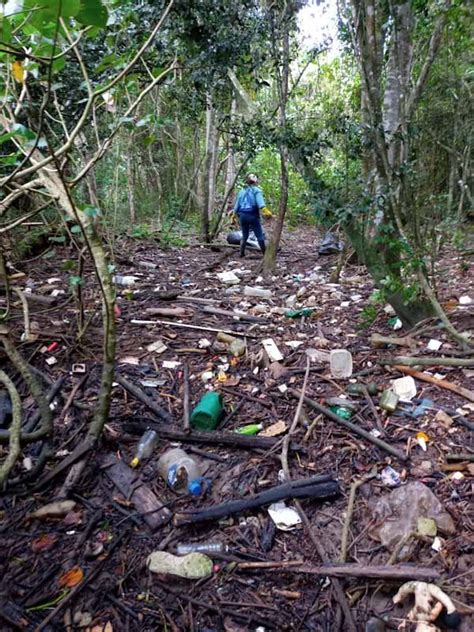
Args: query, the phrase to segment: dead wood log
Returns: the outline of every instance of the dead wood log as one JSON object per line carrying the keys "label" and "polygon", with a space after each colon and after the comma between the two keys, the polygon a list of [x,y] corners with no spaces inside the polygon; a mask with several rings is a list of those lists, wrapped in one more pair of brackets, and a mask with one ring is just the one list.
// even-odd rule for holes
{"label": "dead wood log", "polygon": [[237,564],[237,568],[242,570],[255,568],[262,569],[266,568],[287,570],[293,572],[343,578],[352,577],[368,579],[370,578],[400,581],[413,580],[431,582],[439,580],[440,576],[440,572],[433,568],[421,567],[407,564],[401,565],[385,566],[387,565],[367,566],[355,563],[324,564],[319,566],[313,566],[309,564],[299,564],[292,561],[284,561],[287,563],[246,562]]}
{"label": "dead wood log", "polygon": [[[327,408],[318,403],[304,396],[304,402],[309,406],[341,425],[355,434],[364,438],[373,444],[379,447],[402,461],[408,460],[408,456],[379,438],[372,435],[368,432],[355,424],[340,417]],[[297,398],[300,396],[300,392],[294,389],[289,389],[288,393]]]}
{"label": "dead wood log", "polygon": [[285,499],[292,498],[306,498],[327,499],[338,495],[340,491],[339,483],[328,474],[290,482],[244,498],[230,501],[196,511],[176,513],[173,520],[176,527],[188,524],[194,524],[210,520],[216,520]]}
{"label": "dead wood log", "polygon": [[377,363],[383,365],[400,365],[412,367],[415,366],[438,366],[461,367],[474,367],[474,359],[470,358],[463,358],[427,357],[402,356],[397,356],[393,357],[384,357],[377,360]]}
{"label": "dead wood log", "polygon": [[115,379],[118,383],[137,399],[147,406],[154,414],[166,421],[171,423],[173,420],[172,416],[164,409],[157,404],[139,388],[123,377],[117,374],[116,373]]}
{"label": "dead wood log", "polygon": [[150,488],[144,483],[140,479],[139,473],[127,466],[124,462],[113,457],[107,459],[103,465],[106,475],[114,484],[126,499],[131,501],[146,523],[153,532],[169,522],[172,514],[164,505]]}
{"label": "dead wood log", "polygon": [[399,371],[425,382],[431,383],[438,387],[457,393],[469,401],[474,402],[474,391],[472,391],[463,387],[444,380],[440,380],[426,373],[417,371],[406,366],[398,365],[394,365],[394,368]]}
{"label": "dead wood log", "polygon": [[409,336],[399,337],[385,336],[377,333],[373,333],[370,338],[370,342],[373,347],[379,348],[384,347],[388,345],[403,346],[414,348],[417,346],[416,342],[413,338]]}
{"label": "dead wood log", "polygon": [[[121,424],[120,428],[127,432],[133,434],[140,434],[146,430],[146,428],[151,426],[157,433],[159,437],[172,441],[178,441],[186,443],[198,443],[209,445],[222,445],[234,448],[253,449],[268,450],[272,448],[279,442],[278,438],[251,436],[241,435],[237,433],[213,431],[211,432],[200,432],[194,431],[186,432],[163,427],[162,424],[155,420],[139,417],[138,419],[128,423]],[[290,445],[291,449],[300,449],[299,445],[292,442]]]}

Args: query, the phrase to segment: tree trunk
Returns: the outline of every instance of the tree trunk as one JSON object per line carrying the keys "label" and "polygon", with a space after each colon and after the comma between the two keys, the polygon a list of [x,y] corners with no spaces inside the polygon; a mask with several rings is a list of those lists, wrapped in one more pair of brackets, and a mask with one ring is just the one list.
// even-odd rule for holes
{"label": "tree trunk", "polygon": [[215,121],[216,115],[215,109],[210,94],[207,98],[206,121],[205,164],[203,178],[203,185],[204,195],[202,213],[202,233],[203,239],[206,243],[210,243],[210,223],[215,201],[215,182],[217,162],[218,144],[218,135]]}

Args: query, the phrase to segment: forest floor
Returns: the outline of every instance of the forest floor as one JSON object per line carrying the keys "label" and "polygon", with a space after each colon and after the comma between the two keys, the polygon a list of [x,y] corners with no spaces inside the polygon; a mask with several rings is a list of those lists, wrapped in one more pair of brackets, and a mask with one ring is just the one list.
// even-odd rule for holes
{"label": "forest floor", "polygon": [[[214,251],[198,246],[162,250],[154,241],[120,241],[115,248],[116,275],[136,277],[131,285],[118,285],[118,331],[117,380],[125,378],[149,398],[145,404],[118,383],[114,384],[109,421],[98,449],[90,457],[69,504],[57,507],[57,516],[34,517],[34,511],[60,498],[67,474],[60,467],[80,443],[94,408],[100,376],[101,348],[100,307],[92,271],[85,263],[86,286],[82,289],[87,327],[79,345],[76,340],[78,311],[76,299],[70,298],[71,252],[64,248],[28,264],[18,264],[18,286],[53,303],[46,305],[30,300],[30,326],[36,342],[19,344],[19,350],[51,386],[63,378],[53,400],[55,420],[54,457],[34,482],[24,483],[39,454],[39,443],[26,447],[13,475],[18,481],[0,496],[0,630],[38,630],[142,631],[352,630],[342,611],[348,603],[358,632],[374,614],[381,618],[372,630],[395,630],[407,618],[409,603],[394,605],[392,599],[406,579],[431,579],[456,602],[463,632],[474,629],[473,586],[474,539],[472,510],[474,449],[472,441],[474,393],[467,390],[461,395],[416,378],[416,396],[390,415],[379,407],[381,391],[405,374],[380,362],[388,356],[413,355],[435,358],[419,370],[468,390],[473,383],[474,367],[447,367],[437,363],[437,358],[456,357],[467,360],[434,319],[411,331],[393,329],[393,314],[368,301],[374,286],[363,268],[347,263],[338,282],[330,281],[339,256],[319,257],[317,229],[310,228],[288,233],[281,249],[277,274],[268,283],[259,278],[260,254],[253,252],[241,261],[232,247]],[[322,500],[303,498],[300,502],[308,521],[285,530],[276,527],[266,505],[194,524],[190,512],[271,490],[285,483],[281,457],[298,402],[291,389],[302,390],[306,366],[310,368],[305,395],[326,408],[333,397],[346,398],[356,409],[351,421],[370,435],[365,438],[305,404],[288,446],[289,477],[296,481],[328,473],[335,482]],[[211,554],[213,572],[200,580],[153,574],[147,570],[147,557],[156,550],[175,552],[177,543],[221,543],[229,548]],[[459,304],[462,296],[474,297],[474,269],[464,270],[453,253],[440,263],[440,298],[453,321],[461,331],[473,326],[474,304]],[[177,444],[199,461],[210,484],[202,497],[180,495],[171,490],[158,472],[158,457]],[[226,418],[215,432],[183,431],[183,403],[187,369],[191,410],[210,388],[222,393]],[[148,426],[161,436],[152,456],[133,471],[129,467],[138,439]],[[353,355],[353,376],[349,379],[332,378],[328,360],[331,349],[348,349]],[[340,558],[351,484],[367,478],[356,490],[354,507],[347,531],[347,562],[338,581],[329,576]],[[226,343],[217,343],[215,330],[237,331],[246,343],[245,356],[233,358]],[[259,422],[275,437],[241,437],[234,429]],[[372,333],[406,338],[404,344],[377,349],[370,342]],[[349,384],[373,382],[380,389],[373,395],[346,393]],[[270,363],[261,340],[272,338],[283,358]],[[18,341],[23,329],[21,305],[13,307],[13,338]],[[34,402],[17,379],[28,423],[35,411]],[[271,299],[243,296],[244,286],[269,288]],[[209,312],[208,308],[243,311],[252,321]],[[313,307],[311,315],[291,319],[284,314],[290,308]],[[217,274],[232,270],[239,278],[237,285],[225,285]],[[383,440],[400,458],[371,443],[373,438]],[[158,308],[180,310],[167,317],[148,311]],[[443,343],[438,351],[427,349],[431,338]],[[168,324],[138,324],[133,322],[161,320]],[[0,429],[8,422],[7,413],[1,413]],[[205,329],[179,328],[179,322]],[[285,505],[295,507],[290,493]]]}

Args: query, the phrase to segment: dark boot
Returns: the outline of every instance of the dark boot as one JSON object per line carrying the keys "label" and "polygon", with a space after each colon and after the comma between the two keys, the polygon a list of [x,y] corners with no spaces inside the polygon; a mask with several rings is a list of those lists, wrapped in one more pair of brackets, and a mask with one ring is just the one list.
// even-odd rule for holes
{"label": "dark boot", "polygon": [[240,248],[240,256],[241,258],[245,257],[245,242],[241,241]]}
{"label": "dark boot", "polygon": [[265,255],[266,250],[266,246],[265,241],[261,240],[262,241],[258,241],[260,249],[262,253],[262,255]]}

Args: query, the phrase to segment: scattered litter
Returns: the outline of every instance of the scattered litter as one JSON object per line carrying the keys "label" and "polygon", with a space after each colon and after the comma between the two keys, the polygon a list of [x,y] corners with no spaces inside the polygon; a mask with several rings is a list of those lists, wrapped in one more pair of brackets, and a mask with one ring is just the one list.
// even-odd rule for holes
{"label": "scattered litter", "polygon": [[413,581],[404,583],[393,598],[394,604],[403,603],[408,596],[413,594],[415,603],[408,613],[406,618],[410,621],[416,622],[415,632],[437,632],[440,628],[434,623],[437,618],[442,612],[444,607],[446,611],[447,624],[449,628],[459,628],[460,618],[456,611],[454,604],[450,598],[438,586],[419,581]]}
{"label": "scattered litter", "polygon": [[155,388],[164,386],[166,384],[166,380],[154,378],[150,378],[146,379],[140,380],[140,383],[143,387],[148,388]]}
{"label": "scattered litter", "polygon": [[278,386],[278,390],[283,394],[287,392],[288,388],[286,384],[282,384]]}
{"label": "scattered litter", "polygon": [[344,245],[339,239],[338,235],[332,232],[328,231],[324,236],[322,240],[318,249],[318,255],[326,255],[337,254],[343,250]]}
{"label": "scattered litter", "polygon": [[469,296],[468,295],[464,295],[459,298],[459,304],[462,305],[470,305],[473,303],[473,299]]}
{"label": "scattered litter", "polygon": [[431,537],[435,537],[437,534],[437,526],[435,521],[431,518],[419,517],[417,521],[417,533],[422,536]]}
{"label": "scattered litter", "polygon": [[52,356],[48,358],[45,361],[47,365],[52,366],[56,364],[57,364],[58,361],[56,357]]}
{"label": "scattered litter", "polygon": [[185,493],[189,491],[189,487],[193,481],[200,479],[203,473],[203,469],[200,463],[195,457],[188,455],[185,451],[180,448],[172,448],[163,453],[158,460],[158,471],[162,477],[173,491],[180,493]]}
{"label": "scattered litter", "polygon": [[330,362],[330,354],[327,352],[312,348],[307,348],[305,353],[309,359],[313,362]]}
{"label": "scattered litter", "polygon": [[430,339],[427,345],[427,350],[434,351],[438,351],[441,347],[443,344],[443,342],[439,340],[435,339]]}
{"label": "scattered litter", "polygon": [[263,424],[259,423],[257,424],[249,424],[242,426],[238,428],[233,431],[239,434],[249,436],[255,435],[260,432],[263,428]]}
{"label": "scattered litter", "polygon": [[350,352],[344,349],[335,349],[330,352],[330,368],[332,377],[338,379],[348,378],[352,375],[353,367],[352,356]]}
{"label": "scattered litter", "polygon": [[444,427],[449,428],[454,422],[454,421],[451,416],[446,413],[445,411],[441,410],[439,410],[436,414],[434,419],[436,423],[441,423]]}
{"label": "scattered litter", "polygon": [[158,443],[159,438],[157,433],[153,430],[147,429],[143,434],[138,443],[134,456],[131,461],[130,466],[132,467],[136,467],[144,460],[150,457]]}
{"label": "scattered litter", "polygon": [[[293,319],[303,317],[309,317],[315,312],[314,308],[300,308],[302,309],[290,310],[286,312],[285,311],[285,316],[291,319]],[[299,297],[299,292],[298,295]]]}
{"label": "scattered litter", "polygon": [[207,339],[205,338],[201,338],[198,342],[198,348],[202,349],[206,349],[210,347],[212,343]]}
{"label": "scattered litter", "polygon": [[266,352],[268,357],[271,362],[278,362],[284,359],[283,353],[281,353],[273,339],[269,338],[269,339],[262,340],[262,344]]}
{"label": "scattered litter", "polygon": [[172,361],[166,360],[162,362],[162,367],[165,368],[174,370],[175,369],[181,365],[181,362],[177,361]]}
{"label": "scattered litter", "polygon": [[204,383],[206,383],[212,380],[214,376],[214,372],[210,370],[208,371],[206,371],[201,374],[201,378]]}
{"label": "scattered litter", "polygon": [[389,412],[394,412],[396,409],[400,398],[398,394],[391,390],[387,390],[382,393],[379,402],[380,408]]}
{"label": "scattered litter", "polygon": [[191,417],[191,425],[200,430],[214,430],[217,426],[224,413],[222,395],[219,393],[212,391],[205,394],[192,412]]}
{"label": "scattered litter", "polygon": [[116,275],[112,277],[112,279],[115,284],[125,286],[129,286],[134,285],[139,278],[138,276],[130,275],[126,275],[124,276],[120,275]]}
{"label": "scattered litter", "polygon": [[217,277],[223,284],[228,285],[236,285],[240,283],[240,279],[239,278],[234,272],[230,271],[225,271],[221,273],[217,273]]}
{"label": "scattered litter", "polygon": [[431,548],[435,551],[438,552],[442,549],[444,541],[443,540],[443,539],[438,536],[436,536],[433,541]]}
{"label": "scattered litter", "polygon": [[272,291],[261,287],[255,287],[245,286],[244,291],[244,296],[252,297],[256,297],[264,299],[272,299]]}
{"label": "scattered litter", "polygon": [[286,506],[284,502],[272,503],[268,508],[268,512],[271,518],[279,530],[288,531],[292,530],[301,524],[301,519],[297,511],[293,508]]}
{"label": "scattered litter", "polygon": [[429,442],[429,438],[427,434],[423,432],[418,432],[416,435],[416,439],[418,444],[425,453],[427,450],[427,443]]}
{"label": "scattered litter", "polygon": [[157,340],[156,342],[149,344],[146,348],[148,352],[153,352],[158,354],[162,354],[163,352],[167,350],[167,346],[160,340]]}
{"label": "scattered litter", "polygon": [[287,341],[283,343],[292,349],[296,350],[297,349],[305,343],[302,341]]}
{"label": "scattered litter", "polygon": [[399,487],[401,483],[401,479],[399,474],[391,466],[387,466],[382,470],[381,475],[381,481],[385,487]]}
{"label": "scattered litter", "polygon": [[417,392],[416,385],[413,377],[408,375],[404,377],[393,380],[392,384],[392,388],[394,392],[398,395],[401,402],[409,402],[416,396]]}
{"label": "scattered litter", "polygon": [[126,356],[126,357],[119,359],[119,363],[122,364],[126,364],[135,366],[139,366],[140,362],[139,358],[131,356]]}
{"label": "scattered litter", "polygon": [[402,328],[403,326],[402,321],[400,320],[401,319],[397,317],[393,319],[392,318],[390,324],[391,324],[393,329],[396,330],[398,330]]}
{"label": "scattered litter", "polygon": [[213,563],[211,559],[202,553],[194,552],[184,556],[176,556],[170,553],[163,551],[157,551],[150,554],[147,560],[147,567],[150,572],[166,575],[171,575],[189,579],[198,579],[211,576],[213,568]]}
{"label": "scattered litter", "polygon": [[74,363],[71,368],[71,372],[74,374],[85,374],[86,372],[86,364],[82,363]]}

